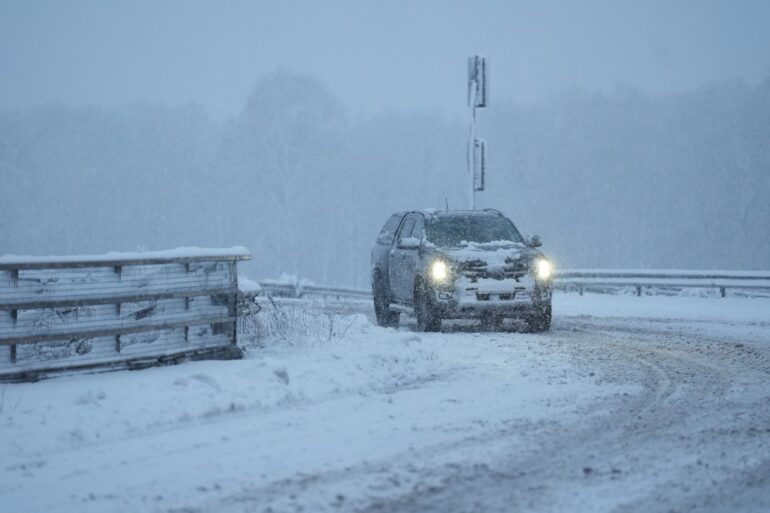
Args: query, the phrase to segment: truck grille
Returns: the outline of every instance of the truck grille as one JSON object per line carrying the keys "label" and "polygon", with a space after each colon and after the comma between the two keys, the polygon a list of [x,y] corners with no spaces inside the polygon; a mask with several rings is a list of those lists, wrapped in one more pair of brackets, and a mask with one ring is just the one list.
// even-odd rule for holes
{"label": "truck grille", "polygon": [[524,259],[513,260],[509,258],[505,260],[505,265],[501,268],[489,269],[487,263],[480,260],[474,260],[462,262],[459,267],[459,270],[462,275],[474,280],[479,278],[500,280],[513,278],[518,279],[529,272],[529,262]]}

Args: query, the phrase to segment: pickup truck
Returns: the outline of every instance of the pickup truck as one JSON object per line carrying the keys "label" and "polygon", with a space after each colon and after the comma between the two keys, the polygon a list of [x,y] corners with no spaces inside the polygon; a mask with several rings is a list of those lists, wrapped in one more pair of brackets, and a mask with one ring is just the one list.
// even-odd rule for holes
{"label": "pickup truck", "polygon": [[371,277],[375,312],[378,324],[387,327],[398,326],[400,313],[414,314],[420,331],[439,331],[443,319],[480,319],[484,325],[500,328],[505,318],[522,319],[530,332],[550,330],[552,311],[553,264],[537,248],[542,245],[536,236],[526,241],[511,221],[497,210],[451,210],[441,211],[430,209],[395,213],[387,220],[377,238],[371,254]]}

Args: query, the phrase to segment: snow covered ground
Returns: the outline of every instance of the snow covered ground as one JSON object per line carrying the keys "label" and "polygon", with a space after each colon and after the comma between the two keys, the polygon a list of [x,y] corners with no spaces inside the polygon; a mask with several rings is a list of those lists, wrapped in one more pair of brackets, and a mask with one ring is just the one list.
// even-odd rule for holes
{"label": "snow covered ground", "polygon": [[248,357],[242,361],[197,362],[140,371],[67,376],[31,384],[0,385],[0,512],[74,511],[212,511],[656,511],[660,510],[769,511],[770,499],[770,299],[609,296],[562,294],[555,296],[553,330],[545,334],[519,333],[514,325],[504,332],[476,332],[470,325],[454,324],[435,334],[414,333],[409,320],[398,330],[376,328],[368,302],[319,303],[284,299],[243,324],[241,339]]}

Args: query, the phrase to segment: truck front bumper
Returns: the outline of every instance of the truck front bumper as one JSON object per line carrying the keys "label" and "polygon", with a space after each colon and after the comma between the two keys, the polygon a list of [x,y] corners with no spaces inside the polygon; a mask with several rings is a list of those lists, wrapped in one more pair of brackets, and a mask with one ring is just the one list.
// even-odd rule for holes
{"label": "truck front bumper", "polygon": [[465,277],[457,277],[453,287],[435,290],[435,303],[443,318],[451,319],[474,318],[489,314],[501,317],[512,317],[539,312],[551,304],[552,283],[539,281],[528,275],[517,278],[498,279],[484,278],[472,279]]}

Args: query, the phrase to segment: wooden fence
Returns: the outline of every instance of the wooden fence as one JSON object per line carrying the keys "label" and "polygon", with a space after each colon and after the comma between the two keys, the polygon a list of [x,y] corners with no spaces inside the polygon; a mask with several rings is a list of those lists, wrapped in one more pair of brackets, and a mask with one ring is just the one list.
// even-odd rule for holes
{"label": "wooden fence", "polygon": [[194,249],[84,257],[49,258],[29,257],[0,257],[0,380],[29,379],[51,370],[111,365],[132,368],[189,358],[237,356],[236,329],[238,301],[237,262],[250,258],[246,248],[231,248],[224,250]]}

